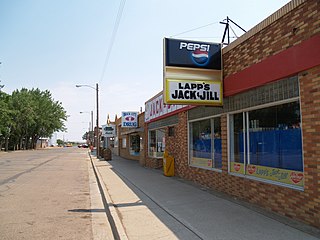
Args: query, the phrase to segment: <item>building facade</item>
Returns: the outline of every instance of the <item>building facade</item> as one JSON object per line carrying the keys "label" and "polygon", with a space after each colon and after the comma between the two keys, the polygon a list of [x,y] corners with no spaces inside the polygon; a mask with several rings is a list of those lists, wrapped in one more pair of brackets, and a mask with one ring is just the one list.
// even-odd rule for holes
{"label": "building facade", "polygon": [[192,106],[174,106],[164,105],[161,101],[161,93],[146,102],[145,129],[146,148],[145,166],[157,168],[162,166],[162,159],[164,148],[175,158],[175,175],[244,200],[280,214],[320,228],[320,120],[320,2],[316,0],[293,0],[235,41],[223,49],[223,80],[224,92],[223,107]]}
{"label": "building facade", "polygon": [[116,136],[114,142],[114,146],[112,149],[113,154],[123,157],[127,159],[139,161],[141,165],[145,165],[144,136],[144,113],[140,113],[138,116],[138,126],[133,128],[125,127],[121,127],[121,118],[116,119],[115,124],[116,122]]}

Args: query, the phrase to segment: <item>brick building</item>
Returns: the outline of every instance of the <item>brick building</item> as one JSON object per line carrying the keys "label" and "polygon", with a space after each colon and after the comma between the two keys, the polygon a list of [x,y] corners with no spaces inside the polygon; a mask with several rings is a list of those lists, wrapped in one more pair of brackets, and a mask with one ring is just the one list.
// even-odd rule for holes
{"label": "brick building", "polygon": [[116,132],[117,132],[115,139],[114,147],[112,149],[113,154],[123,157],[127,159],[139,161],[141,165],[145,165],[144,138],[144,113],[140,113],[138,116],[138,127],[134,128],[121,127],[121,117],[116,119],[115,123],[117,128]]}
{"label": "brick building", "polygon": [[280,214],[320,228],[320,120],[320,2],[316,0],[293,0],[232,43],[223,49],[223,107],[191,106],[173,106],[163,104],[161,93],[146,102],[145,123],[145,147],[146,151],[145,166],[157,168],[162,167],[162,155],[165,148],[175,159],[175,175],[244,200]]}

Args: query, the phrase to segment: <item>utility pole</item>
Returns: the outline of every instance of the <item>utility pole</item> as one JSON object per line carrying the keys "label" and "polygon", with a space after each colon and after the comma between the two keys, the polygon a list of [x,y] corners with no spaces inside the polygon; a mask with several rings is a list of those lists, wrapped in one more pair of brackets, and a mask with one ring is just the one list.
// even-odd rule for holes
{"label": "utility pole", "polygon": [[96,122],[96,132],[97,142],[96,140],[97,144],[96,148],[97,150],[97,156],[99,159],[100,149],[100,136],[99,119],[99,101],[98,94],[99,96],[98,91],[99,93],[98,83],[96,83],[96,103],[97,109],[96,107],[97,112],[96,115],[97,113]]}
{"label": "utility pole", "polygon": [[95,141],[96,145],[97,157],[99,157],[100,149],[100,136],[99,119],[99,96],[98,98],[99,92],[99,88],[98,83],[96,83],[96,87],[94,87],[90,85],[86,85],[80,84],[82,85],[76,85],[76,87],[88,87],[93,89],[96,90],[96,115],[97,113],[96,120],[96,131],[95,129],[96,136]]}

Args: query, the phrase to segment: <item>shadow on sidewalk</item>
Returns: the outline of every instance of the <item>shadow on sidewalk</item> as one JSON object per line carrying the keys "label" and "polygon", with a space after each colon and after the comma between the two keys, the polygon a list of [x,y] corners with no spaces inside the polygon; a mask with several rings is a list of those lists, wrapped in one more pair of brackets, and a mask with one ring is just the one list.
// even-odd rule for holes
{"label": "shadow on sidewalk", "polygon": [[165,177],[162,170],[142,167],[137,161],[129,160],[113,155],[113,160],[106,163],[110,165],[112,170],[132,191],[140,200],[132,202],[128,202],[114,203],[113,206],[119,209],[137,206],[145,206],[179,239],[247,239],[245,240],[256,239],[274,239],[316,239],[308,234],[311,234],[316,237],[320,237],[320,231],[290,219],[267,212],[248,203],[233,199],[223,193],[219,193],[202,187],[192,182],[176,177]]}

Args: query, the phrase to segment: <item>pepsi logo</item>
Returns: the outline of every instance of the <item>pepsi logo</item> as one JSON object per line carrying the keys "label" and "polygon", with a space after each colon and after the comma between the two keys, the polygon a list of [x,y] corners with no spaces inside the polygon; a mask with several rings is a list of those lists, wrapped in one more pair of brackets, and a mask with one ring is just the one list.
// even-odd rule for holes
{"label": "pepsi logo", "polygon": [[202,51],[198,49],[192,52],[192,59],[195,64],[200,66],[204,66],[208,63],[209,59],[209,55],[207,51]]}

